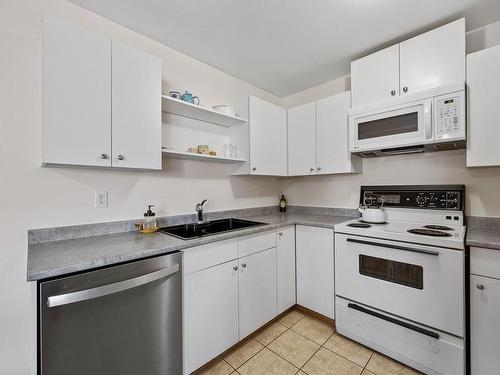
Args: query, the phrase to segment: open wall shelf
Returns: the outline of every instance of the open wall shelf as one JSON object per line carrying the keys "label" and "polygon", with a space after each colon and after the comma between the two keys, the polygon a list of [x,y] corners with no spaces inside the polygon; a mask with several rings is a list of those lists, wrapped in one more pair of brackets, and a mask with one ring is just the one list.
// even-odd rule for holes
{"label": "open wall shelf", "polygon": [[181,159],[195,160],[210,161],[232,163],[239,163],[246,162],[246,159],[236,158],[231,158],[219,156],[212,156],[208,155],[177,151],[168,149],[162,148],[163,155],[167,157]]}
{"label": "open wall shelf", "polygon": [[166,95],[162,95],[162,111],[197,120],[225,127],[230,127],[244,124],[248,121],[243,118],[223,114],[208,108],[203,107],[177,99],[171,97]]}

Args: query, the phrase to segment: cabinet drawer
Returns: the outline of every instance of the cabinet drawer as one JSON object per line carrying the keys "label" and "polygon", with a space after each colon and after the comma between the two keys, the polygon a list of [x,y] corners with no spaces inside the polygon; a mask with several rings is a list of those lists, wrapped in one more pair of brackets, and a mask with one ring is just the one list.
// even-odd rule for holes
{"label": "cabinet drawer", "polygon": [[276,247],[276,230],[271,230],[265,232],[246,236],[241,238],[239,241],[239,257],[243,257],[264,250],[271,248]]}
{"label": "cabinet drawer", "polygon": [[500,252],[499,250],[471,247],[470,252],[470,273],[473,274],[495,278],[500,279]]}
{"label": "cabinet drawer", "polygon": [[183,254],[183,274],[185,275],[232,260],[237,259],[238,257],[238,245],[237,240],[231,238],[231,240],[216,242],[200,246],[185,250]]}

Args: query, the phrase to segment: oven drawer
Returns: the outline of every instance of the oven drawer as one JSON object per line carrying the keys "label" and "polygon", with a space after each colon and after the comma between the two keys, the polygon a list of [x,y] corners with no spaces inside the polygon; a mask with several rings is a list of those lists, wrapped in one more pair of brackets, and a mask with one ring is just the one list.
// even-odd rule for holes
{"label": "oven drawer", "polygon": [[335,275],[336,295],[365,304],[389,313],[462,337],[464,336],[464,251],[440,248],[343,234],[335,234]]}
{"label": "oven drawer", "polygon": [[465,362],[464,358],[465,354],[463,339],[452,336],[376,310],[372,308],[341,298],[336,298],[336,328],[339,333],[400,361],[427,374],[452,375],[464,374]]}

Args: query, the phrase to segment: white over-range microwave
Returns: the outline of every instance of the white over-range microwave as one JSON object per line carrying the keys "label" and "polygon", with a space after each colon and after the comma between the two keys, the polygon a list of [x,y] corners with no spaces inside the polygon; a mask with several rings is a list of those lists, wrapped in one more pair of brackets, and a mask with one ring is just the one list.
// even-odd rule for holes
{"label": "white over-range microwave", "polygon": [[389,103],[372,105],[361,108],[352,109],[349,116],[349,142],[350,152],[365,157],[369,157],[454,149],[465,147],[466,133],[466,105],[464,84],[459,85],[452,85],[430,90],[394,100]]}

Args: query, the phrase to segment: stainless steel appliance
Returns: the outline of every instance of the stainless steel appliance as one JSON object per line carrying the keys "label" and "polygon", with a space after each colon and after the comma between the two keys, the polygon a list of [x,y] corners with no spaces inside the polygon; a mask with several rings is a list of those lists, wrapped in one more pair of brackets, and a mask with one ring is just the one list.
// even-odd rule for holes
{"label": "stainless steel appliance", "polygon": [[464,239],[465,235],[464,216],[464,187],[460,185],[438,185],[434,186],[365,186],[361,188],[360,204],[367,205],[384,202],[388,222],[381,224],[366,224],[357,219],[335,226],[335,285],[336,327],[339,332],[427,374],[454,375],[465,373],[465,280]]}
{"label": "stainless steel appliance", "polygon": [[465,109],[466,105],[464,83],[441,87],[390,101],[352,110],[349,117],[349,132],[350,152],[366,157],[433,151],[446,150],[465,147],[466,131]]}
{"label": "stainless steel appliance", "polygon": [[151,375],[182,374],[182,301],[181,252],[161,256],[39,283],[39,375],[131,375],[144,374]]}

